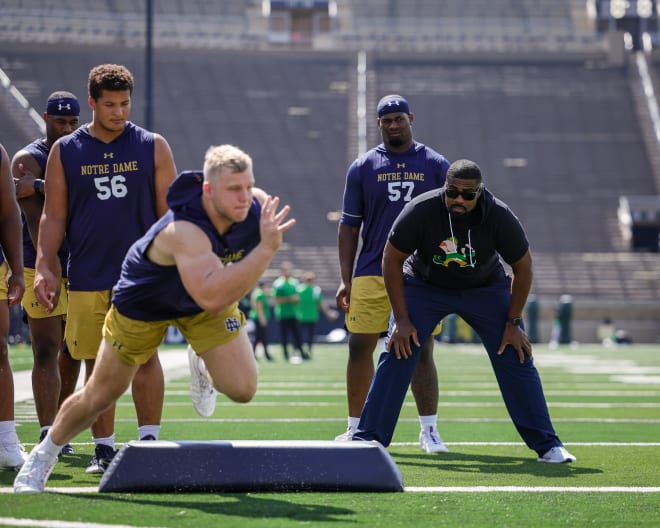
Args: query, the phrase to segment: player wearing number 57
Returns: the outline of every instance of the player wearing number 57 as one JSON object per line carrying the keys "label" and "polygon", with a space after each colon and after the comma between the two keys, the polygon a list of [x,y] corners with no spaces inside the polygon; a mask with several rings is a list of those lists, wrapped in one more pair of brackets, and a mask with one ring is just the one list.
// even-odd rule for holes
{"label": "player wearing number 57", "polygon": [[[71,249],[68,267],[69,294],[65,336],[72,357],[85,361],[88,380],[92,371],[102,337],[103,322],[110,305],[111,290],[119,278],[123,258],[131,245],[167,210],[166,191],[177,174],[170,146],[163,137],[137,126],[128,120],[133,88],[133,75],[123,65],[103,64],[91,69],[88,81],[88,103],[93,113],[92,121],[54,142],[46,166],[44,210],[40,221],[35,270],[35,295],[47,312],[55,308],[60,292],[61,265],[56,253],[65,235]],[[140,427],[139,436],[158,437],[164,383],[158,358],[155,354],[139,371],[132,388]],[[114,454],[114,405],[92,425],[96,456],[87,471],[100,474]]]}
{"label": "player wearing number 57", "polygon": [[[341,441],[350,440],[356,428],[374,372],[373,353],[379,339],[387,330],[391,307],[383,282],[381,262],[383,251],[391,225],[405,205],[416,196],[443,185],[449,162],[444,156],[414,139],[412,125],[415,117],[407,100],[399,94],[389,94],[381,98],[376,107],[376,122],[382,138],[382,143],[358,157],[347,170],[340,223],[338,229],[338,249],[341,281],[336,296],[336,307],[345,313],[345,326],[349,333],[346,379],[349,417],[347,431],[335,438]],[[430,338],[423,347],[418,369],[412,381],[412,392],[416,402],[420,421],[420,448],[428,453],[447,452],[446,448],[437,432],[438,382],[433,355],[434,338]]]}

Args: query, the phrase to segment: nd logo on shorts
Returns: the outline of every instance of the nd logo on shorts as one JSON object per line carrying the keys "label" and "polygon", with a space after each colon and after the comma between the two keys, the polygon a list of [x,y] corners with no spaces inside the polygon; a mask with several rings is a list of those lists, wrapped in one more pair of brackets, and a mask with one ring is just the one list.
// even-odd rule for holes
{"label": "nd logo on shorts", "polygon": [[239,319],[234,317],[230,317],[230,318],[225,319],[225,326],[228,332],[235,332],[241,329],[241,323]]}

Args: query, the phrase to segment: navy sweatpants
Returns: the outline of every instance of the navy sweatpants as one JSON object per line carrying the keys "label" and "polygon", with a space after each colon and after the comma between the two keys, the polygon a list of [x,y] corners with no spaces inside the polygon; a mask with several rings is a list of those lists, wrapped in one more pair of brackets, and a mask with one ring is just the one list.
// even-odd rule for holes
{"label": "navy sweatpants", "polygon": [[[509,345],[501,356],[497,355],[503,334],[510,303],[510,278],[489,286],[455,291],[437,288],[415,278],[404,276],[404,291],[410,319],[417,329],[419,342],[424,344],[438,322],[448,314],[455,313],[465,320],[480,337],[486,349],[506,407],[518,432],[528,447],[542,455],[553,447],[562,445],[552,426],[539,375],[532,358],[526,358],[522,365],[515,349]],[[420,348],[412,344],[412,356],[407,359],[397,359],[394,353],[382,352],[361,416],[354,440],[376,440],[386,447],[390,444],[402,405],[420,356]],[[390,332],[394,323],[390,319]]]}

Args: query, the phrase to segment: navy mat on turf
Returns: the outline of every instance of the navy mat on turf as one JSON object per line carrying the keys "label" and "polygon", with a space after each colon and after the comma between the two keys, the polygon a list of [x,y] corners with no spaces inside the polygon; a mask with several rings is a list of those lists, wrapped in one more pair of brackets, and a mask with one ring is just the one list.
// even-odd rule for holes
{"label": "navy mat on turf", "polygon": [[377,491],[388,492],[403,491],[403,480],[398,468],[385,448],[376,442],[295,441],[132,441],[122,447],[102,477],[99,488],[102,492],[215,492],[294,491]]}

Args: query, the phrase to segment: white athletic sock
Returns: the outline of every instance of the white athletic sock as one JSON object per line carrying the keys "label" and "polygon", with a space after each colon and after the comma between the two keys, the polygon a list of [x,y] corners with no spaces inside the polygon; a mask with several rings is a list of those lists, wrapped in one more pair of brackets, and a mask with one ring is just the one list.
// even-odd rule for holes
{"label": "white athletic sock", "polygon": [[19,442],[19,440],[16,432],[15,423],[14,419],[7,421],[0,421],[0,443],[9,444],[14,444]]}
{"label": "white athletic sock", "polygon": [[43,441],[38,445],[40,452],[45,453],[51,458],[57,458],[63,446],[55,444],[52,440],[50,430],[47,435]]}
{"label": "white athletic sock", "polygon": [[433,429],[437,432],[437,414],[432,415],[427,415],[423,416],[420,414],[419,419],[422,431],[429,431]]}
{"label": "white athletic sock", "polygon": [[358,427],[360,418],[358,417],[353,417],[349,416],[348,419],[348,428],[352,431],[356,431]]}
{"label": "white athletic sock", "polygon": [[146,436],[151,435],[157,440],[159,436],[159,434],[161,427],[160,425],[144,425],[138,427],[138,439],[142,439]]}
{"label": "white athletic sock", "polygon": [[104,445],[108,446],[114,449],[115,449],[115,436],[114,432],[111,436],[105,437],[93,438],[94,443],[97,445],[101,444]]}

